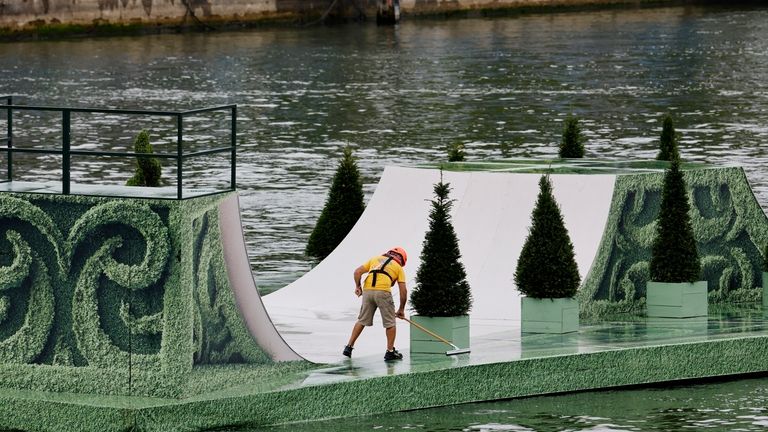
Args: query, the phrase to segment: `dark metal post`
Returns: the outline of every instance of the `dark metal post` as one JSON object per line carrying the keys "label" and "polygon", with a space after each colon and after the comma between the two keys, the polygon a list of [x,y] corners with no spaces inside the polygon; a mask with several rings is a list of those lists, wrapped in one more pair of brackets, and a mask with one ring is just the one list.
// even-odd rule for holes
{"label": "dark metal post", "polygon": [[[9,151],[7,153],[7,177],[10,182],[13,178],[13,153],[11,150],[13,146],[12,143],[13,129],[12,125],[13,115],[13,111],[10,107],[7,110],[7,147]],[[13,105],[13,99],[11,95],[7,99],[7,105]]]}
{"label": "dark metal post", "polygon": [[183,174],[182,170],[183,158],[182,160],[183,152],[182,148],[183,140],[183,129],[182,116],[183,115],[179,114],[176,116],[177,120],[177,199],[182,200],[182,184]]}
{"label": "dark metal post", "polygon": [[70,111],[65,108],[62,112],[62,155],[63,159],[62,164],[62,173],[63,177],[62,192],[65,195],[70,194],[70,142],[71,138],[70,131]]}
{"label": "dark metal post", "polygon": [[237,106],[233,106],[231,110],[231,167],[230,169],[231,173],[230,190],[236,190],[236,153],[237,131]]}

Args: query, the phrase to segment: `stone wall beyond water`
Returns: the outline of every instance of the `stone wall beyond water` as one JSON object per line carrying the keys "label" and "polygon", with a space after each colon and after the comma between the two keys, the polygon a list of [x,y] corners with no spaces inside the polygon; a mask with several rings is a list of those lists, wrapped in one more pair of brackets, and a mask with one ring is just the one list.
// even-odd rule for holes
{"label": "stone wall beyond water", "polygon": [[[362,12],[369,18],[375,16],[376,0],[54,0],[0,0],[0,29],[7,31],[31,29],[46,25],[83,25],[87,26],[104,25],[176,26],[180,25],[199,26],[223,24],[249,24],[261,22],[308,22],[318,19],[333,5],[330,16],[337,18],[358,18]],[[486,11],[506,9],[572,7],[594,5],[629,5],[675,3],[673,0],[448,0],[400,0],[404,15],[441,14],[468,11]]]}

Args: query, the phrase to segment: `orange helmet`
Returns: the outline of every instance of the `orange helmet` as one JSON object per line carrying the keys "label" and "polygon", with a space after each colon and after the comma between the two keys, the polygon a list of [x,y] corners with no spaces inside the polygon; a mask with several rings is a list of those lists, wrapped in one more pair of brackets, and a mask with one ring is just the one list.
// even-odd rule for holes
{"label": "orange helmet", "polygon": [[401,247],[396,247],[391,249],[387,253],[387,255],[391,256],[398,261],[401,266],[405,266],[407,261],[407,254],[405,250]]}

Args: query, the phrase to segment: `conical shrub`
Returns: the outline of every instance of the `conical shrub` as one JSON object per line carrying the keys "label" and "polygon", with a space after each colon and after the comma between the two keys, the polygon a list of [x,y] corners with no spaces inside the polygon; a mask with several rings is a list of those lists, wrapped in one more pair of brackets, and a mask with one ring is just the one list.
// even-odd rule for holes
{"label": "conical shrub", "polygon": [[663,126],[660,138],[660,143],[659,152],[656,158],[657,160],[670,161],[680,158],[677,142],[677,137],[672,118],[670,115],[666,115],[663,121]]}
{"label": "conical shrub", "polygon": [[306,254],[319,260],[325,259],[347,235],[355,224],[364,210],[364,196],[358,168],[350,147],[346,147],[334,177],[327,200],[319,218],[310,236],[305,250]]}
{"label": "conical shrub", "polygon": [[585,153],[584,140],[577,118],[569,116],[565,121],[562,141],[559,148],[559,158],[583,158]]}
{"label": "conical shrub", "polygon": [[429,216],[429,229],[425,236],[420,257],[421,261],[416,278],[416,285],[411,294],[410,304],[420,316],[442,317],[466,315],[471,308],[472,301],[470,287],[466,279],[466,273],[462,263],[457,237],[451,221],[450,211],[453,201],[449,199],[450,185],[442,180],[434,186],[435,199],[431,200],[431,208]]}
{"label": "conical shrub", "polygon": [[[160,161],[155,157],[146,157],[138,156],[136,162],[136,169],[134,174],[126,183],[127,186],[144,186],[155,187],[160,186],[160,183],[162,174]],[[150,140],[149,134],[146,130],[142,130],[137,136],[134,142],[134,153],[140,153],[153,154],[154,152]]]}
{"label": "conical shrub", "polygon": [[696,242],[694,236],[689,214],[689,204],[686,186],[680,166],[680,160],[676,157],[665,174],[660,208],[657,220],[657,233],[652,246],[652,256],[650,264],[650,276],[652,281],[659,282],[693,282],[699,279],[701,271]]}
{"label": "conical shrub", "polygon": [[448,162],[463,162],[465,159],[465,149],[463,143],[455,143],[449,147],[448,152]]}
{"label": "conical shrub", "polygon": [[540,190],[532,215],[532,224],[518,260],[514,278],[519,291],[530,298],[573,298],[581,281],[575,259],[574,249],[566,228],[558,205],[554,198],[549,177],[545,175],[541,177],[539,184]]}

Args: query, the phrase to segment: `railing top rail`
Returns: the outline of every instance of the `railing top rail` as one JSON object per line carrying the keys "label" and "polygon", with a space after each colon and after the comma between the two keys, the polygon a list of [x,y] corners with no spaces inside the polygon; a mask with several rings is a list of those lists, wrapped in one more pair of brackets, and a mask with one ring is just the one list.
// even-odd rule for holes
{"label": "railing top rail", "polygon": [[238,107],[236,104],[227,104],[225,105],[221,105],[188,110],[180,112],[181,115],[187,115],[205,112],[217,111],[222,110],[226,110]]}
{"label": "railing top rail", "polygon": [[139,115],[170,116],[170,117],[187,115],[197,113],[231,109],[237,106],[233,104],[209,107],[197,109],[180,111],[133,110],[123,109],[91,108],[78,108],[47,106],[17,105],[0,105],[4,109],[11,109],[19,111],[45,111],[64,112],[62,111],[89,113],[110,114]]}

